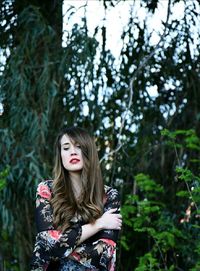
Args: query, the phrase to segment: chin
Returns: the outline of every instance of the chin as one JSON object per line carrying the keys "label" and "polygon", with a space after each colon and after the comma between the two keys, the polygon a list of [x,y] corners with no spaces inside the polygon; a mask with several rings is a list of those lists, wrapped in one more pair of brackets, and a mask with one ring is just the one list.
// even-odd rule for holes
{"label": "chin", "polygon": [[69,172],[81,172],[82,170],[82,168],[75,168],[71,169],[68,169]]}

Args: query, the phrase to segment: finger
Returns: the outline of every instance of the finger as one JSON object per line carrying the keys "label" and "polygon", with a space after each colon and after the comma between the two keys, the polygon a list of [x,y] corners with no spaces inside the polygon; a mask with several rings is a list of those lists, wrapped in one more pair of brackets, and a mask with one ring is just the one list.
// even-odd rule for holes
{"label": "finger", "polygon": [[112,208],[114,209],[111,209],[105,212],[108,213],[112,213],[116,212],[117,208]]}
{"label": "finger", "polygon": [[122,215],[120,214],[115,214],[115,217],[120,220],[122,220]]}
{"label": "finger", "polygon": [[117,229],[121,230],[122,226],[120,223],[117,228]]}

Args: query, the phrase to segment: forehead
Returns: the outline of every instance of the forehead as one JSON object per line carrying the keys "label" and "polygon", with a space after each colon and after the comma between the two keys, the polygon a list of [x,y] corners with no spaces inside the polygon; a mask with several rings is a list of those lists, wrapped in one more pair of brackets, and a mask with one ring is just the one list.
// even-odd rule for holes
{"label": "forehead", "polygon": [[61,145],[69,143],[73,143],[72,144],[74,143],[72,139],[66,134],[64,135],[63,135],[60,141]]}

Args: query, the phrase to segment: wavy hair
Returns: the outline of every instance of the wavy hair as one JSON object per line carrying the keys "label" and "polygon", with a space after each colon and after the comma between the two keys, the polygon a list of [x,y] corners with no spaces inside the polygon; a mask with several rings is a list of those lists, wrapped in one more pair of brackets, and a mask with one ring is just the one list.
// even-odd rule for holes
{"label": "wavy hair", "polygon": [[[53,180],[52,197],[51,202],[53,210],[53,221],[56,228],[62,231],[64,231],[70,227],[71,221],[75,215],[81,216],[85,223],[92,223],[102,215],[103,209],[104,188],[100,166],[98,155],[94,139],[90,136],[88,132],[81,128],[75,127],[70,127],[62,130],[58,136],[55,143],[55,162],[53,172],[54,179]],[[83,168],[81,172],[81,181],[82,191],[80,197],[77,199],[74,194],[71,180],[68,171],[63,167],[61,156],[61,138],[66,134],[73,142],[79,144],[81,148],[83,159]]]}

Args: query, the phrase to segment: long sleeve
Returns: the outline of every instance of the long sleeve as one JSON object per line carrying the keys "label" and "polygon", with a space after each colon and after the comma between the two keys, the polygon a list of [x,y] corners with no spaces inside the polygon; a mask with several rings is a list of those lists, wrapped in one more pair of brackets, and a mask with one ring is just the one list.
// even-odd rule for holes
{"label": "long sleeve", "polygon": [[46,181],[39,184],[38,187],[36,197],[36,223],[38,234],[37,232],[35,245],[31,262],[31,270],[46,270],[52,258],[53,259],[59,259],[70,254],[74,250],[77,245],[77,243],[81,236],[82,230],[81,225],[77,223],[75,224],[69,229],[63,233],[53,228],[53,217],[52,210],[50,202],[51,196],[51,191],[50,187],[51,181]]}
{"label": "long sleeve", "polygon": [[[120,211],[120,198],[119,194],[117,190],[106,186],[106,201],[104,207],[104,212],[108,211],[108,210],[116,208],[117,209],[116,213],[119,213]],[[117,241],[119,237],[119,230],[103,230],[99,232],[95,238],[98,239],[109,239],[115,241],[113,242],[117,242]]]}
{"label": "long sleeve", "polygon": [[[91,268],[91,266],[95,266],[98,270],[105,270],[114,271],[116,262],[116,245],[117,239],[119,235],[119,230],[103,230],[101,231],[78,246],[75,249],[70,255],[71,258],[77,261],[86,267]],[[119,196],[118,191],[114,189],[106,187],[106,201],[104,207],[104,212],[105,212],[113,208],[119,209],[120,205]]]}

